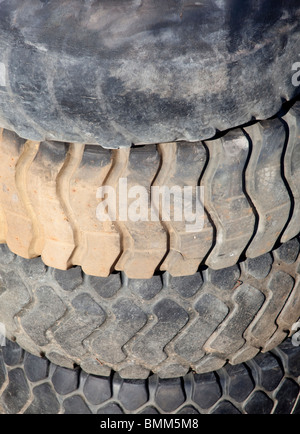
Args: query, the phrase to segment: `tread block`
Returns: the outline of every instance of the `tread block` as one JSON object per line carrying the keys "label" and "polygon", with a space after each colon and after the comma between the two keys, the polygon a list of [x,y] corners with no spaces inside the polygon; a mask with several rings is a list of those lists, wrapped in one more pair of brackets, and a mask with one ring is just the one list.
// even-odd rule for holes
{"label": "tread block", "polygon": [[207,409],[215,405],[217,401],[221,398],[222,394],[222,390],[214,372],[204,374],[195,374],[193,377],[193,388],[192,397],[193,401],[203,409]]}
{"label": "tread block", "polygon": [[249,143],[243,131],[237,129],[227,133],[224,137],[213,142],[206,142],[210,153],[210,159],[202,180],[205,187],[205,204],[209,214],[216,228],[216,242],[206,261],[207,265],[214,269],[229,267],[236,263],[252,237],[255,225],[255,215],[245,193],[243,184],[244,170],[247,160],[249,152]]}
{"label": "tread block", "polygon": [[143,380],[124,380],[121,385],[118,395],[118,399],[119,399],[124,408],[130,411],[133,411],[139,408],[143,405],[148,401],[148,396],[147,381]]}
{"label": "tread block", "polygon": [[133,303],[131,299],[122,298],[113,304],[111,309],[112,317],[107,320],[107,327],[104,327],[97,332],[97,336],[93,339],[92,346],[94,354],[97,354],[100,359],[113,364],[121,362],[126,358],[126,354],[123,350],[123,346],[147,323],[147,316],[137,305]]}
{"label": "tread block", "polygon": [[243,364],[240,364],[235,366],[226,365],[223,369],[227,375],[227,383],[228,383],[227,387],[229,396],[237,402],[242,402],[248,397],[255,387],[255,383],[250,373]]}
{"label": "tread block", "polygon": [[300,392],[300,386],[292,380],[287,377],[283,382],[276,394],[276,398],[278,402],[274,411],[274,414],[290,414],[295,404]]}
{"label": "tread block", "polygon": [[264,389],[268,391],[272,391],[276,389],[282,379],[284,375],[284,372],[280,364],[276,358],[270,352],[265,354],[260,354],[255,357],[253,361],[257,367],[259,373],[260,383]]}
{"label": "tread block", "polygon": [[243,336],[244,332],[255,317],[264,302],[265,297],[260,291],[247,284],[242,284],[234,293],[233,298],[235,305],[235,309],[230,313],[225,321],[204,346],[207,352],[213,351],[219,354],[228,354],[236,352],[242,347],[245,342]]}
{"label": "tread block", "polygon": [[32,309],[21,317],[21,324],[28,334],[37,344],[42,346],[47,344],[49,342],[46,336],[46,332],[50,327],[54,325],[56,321],[62,317],[66,311],[66,307],[61,299],[57,296],[52,288],[48,286],[38,287],[35,293],[36,302]]}
{"label": "tread block", "polygon": [[94,405],[99,405],[111,398],[112,394],[111,385],[111,377],[98,377],[93,375],[89,375],[86,380],[83,388],[83,392],[88,402]]}
{"label": "tread block", "polygon": [[63,406],[65,410],[64,414],[92,414],[91,410],[89,408],[80,395],[74,395],[73,396],[66,398],[63,402]]}
{"label": "tread block", "polygon": [[52,376],[52,382],[55,389],[58,394],[62,395],[66,395],[70,393],[75,391],[78,387],[79,383],[79,369],[73,369],[73,370],[57,366]]}
{"label": "tread block", "polygon": [[23,370],[20,368],[16,368],[8,372],[8,376],[9,382],[1,397],[6,408],[9,414],[15,414],[19,413],[28,401],[30,395],[30,391],[28,383]]}
{"label": "tread block", "polygon": [[150,366],[154,366],[163,361],[167,356],[164,352],[164,348],[177,334],[185,325],[188,321],[189,317],[185,310],[172,300],[168,299],[164,299],[156,304],[153,309],[153,313],[156,317],[157,321],[149,331],[143,336],[137,340],[132,349],[134,356]]}
{"label": "tread block", "polygon": [[26,410],[23,414],[57,414],[60,409],[60,405],[55,393],[52,387],[49,384],[45,383],[38,386],[34,387],[33,392],[34,398],[31,404]]}
{"label": "tread block", "polygon": [[25,357],[24,364],[24,368],[26,375],[31,382],[35,382],[40,381],[47,378],[49,373],[49,361],[45,358],[35,356],[27,352]]}
{"label": "tread block", "polygon": [[53,328],[53,334],[56,341],[71,354],[74,356],[82,356],[86,351],[83,345],[83,341],[98,327],[105,321],[106,315],[104,311],[97,302],[96,303],[90,295],[86,293],[81,293],[74,298],[71,303],[73,310],[70,309],[63,321]]}
{"label": "tread block", "polygon": [[174,412],[178,407],[184,403],[186,398],[185,393],[183,389],[182,382],[180,378],[176,379],[161,379],[159,380],[155,394],[155,400],[157,404],[163,411],[168,412]]}
{"label": "tread block", "polygon": [[285,301],[288,297],[294,286],[294,279],[288,274],[282,271],[279,271],[273,274],[268,284],[270,290],[261,312],[246,333],[247,338],[253,346],[259,347],[263,347],[266,342],[273,334],[277,330],[276,319],[285,303]]}
{"label": "tread block", "polygon": [[245,410],[247,414],[270,414],[273,408],[274,404],[272,400],[265,393],[261,391],[257,391],[252,395],[250,399],[247,403],[245,407]]}
{"label": "tread block", "polygon": [[14,333],[16,328],[15,317],[21,310],[25,306],[31,301],[31,297],[25,285],[22,281],[17,273],[13,271],[5,272],[0,271],[0,275],[2,279],[0,294],[0,320],[5,324],[7,329],[10,330],[10,333]]}
{"label": "tread block", "polygon": [[[197,320],[192,322],[191,324],[176,342],[174,348],[177,354],[193,363],[202,358],[205,354],[202,348],[205,343],[211,335],[225,318],[229,311],[228,307],[218,298],[210,294],[204,294],[196,301],[195,308],[198,314]],[[198,342],[195,347],[194,342]]]}
{"label": "tread block", "polygon": [[259,256],[272,250],[287,222],[289,217],[291,206],[290,196],[281,173],[281,160],[284,149],[286,137],[285,129],[279,118],[267,121],[263,121],[245,129],[252,141],[253,147],[248,165],[246,171],[246,190],[256,210],[258,217],[258,226],[255,235],[246,251],[247,257],[253,258]]}

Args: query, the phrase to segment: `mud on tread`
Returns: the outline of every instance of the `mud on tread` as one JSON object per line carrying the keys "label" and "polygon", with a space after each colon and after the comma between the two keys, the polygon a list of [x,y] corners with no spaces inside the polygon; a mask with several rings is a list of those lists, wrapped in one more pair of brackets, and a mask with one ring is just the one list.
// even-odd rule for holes
{"label": "mud on tread", "polygon": [[[124,272],[130,278],[151,278],[158,270],[167,271],[173,276],[192,275],[196,273],[200,265],[207,265],[215,270],[235,265],[243,257],[254,258],[270,251],[280,242],[289,240],[300,232],[299,208],[300,120],[300,102],[298,101],[282,116],[231,130],[217,139],[194,143],[180,142],[111,150],[91,145],[25,141],[9,130],[1,130],[0,151],[0,178],[2,185],[0,192],[0,241],[6,242],[12,252],[26,258],[41,256],[47,266],[63,270],[80,265],[86,274],[107,277],[115,270]],[[98,188],[104,185],[114,186],[119,196],[119,180],[125,176],[129,188],[135,185],[143,186],[149,191],[151,186],[204,186],[204,225],[201,232],[187,232],[184,221],[163,221],[162,216],[158,211],[159,221],[130,221],[100,222],[96,217],[96,211],[100,201],[96,196]]]}
{"label": "mud on tread", "polygon": [[299,347],[292,346],[290,338],[273,351],[256,356],[251,362],[234,366],[228,365],[217,371],[206,374],[195,374],[191,372],[183,377],[172,379],[159,379],[157,375],[152,375],[146,380],[124,380],[116,372],[107,377],[90,375],[78,368],[71,370],[54,365],[45,358],[34,356],[24,351],[15,342],[7,341],[7,346],[0,349],[0,414],[22,413],[27,414],[139,414],[239,414],[300,414],[299,357]]}
{"label": "mud on tread", "polygon": [[69,278],[74,277],[72,288],[67,287],[60,271],[45,266],[40,258],[28,260],[13,255],[5,245],[1,245],[0,266],[0,321],[6,325],[8,337],[15,340],[27,351],[36,355],[45,354],[51,362],[70,369],[75,363],[89,373],[108,377],[112,370],[119,372],[120,376],[127,379],[146,379],[152,371],[162,378],[173,378],[183,376],[191,369],[199,374],[219,369],[228,362],[234,365],[250,359],[261,351],[267,351],[278,345],[290,334],[292,326],[299,318],[300,306],[299,277],[300,266],[299,239],[295,238],[273,251],[255,259],[249,259],[223,270],[202,269],[193,276],[185,277],[173,277],[166,272],[147,280],[130,279],[123,273],[112,274],[109,279],[85,275],[78,266],[66,272]]}

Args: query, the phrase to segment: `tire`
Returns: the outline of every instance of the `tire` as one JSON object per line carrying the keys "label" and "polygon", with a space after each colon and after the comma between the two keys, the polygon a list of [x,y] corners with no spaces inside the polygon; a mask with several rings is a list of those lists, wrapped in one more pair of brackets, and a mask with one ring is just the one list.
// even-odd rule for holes
{"label": "tire", "polygon": [[[144,379],[153,371],[163,378],[183,376],[190,370],[203,373],[250,359],[259,352],[270,350],[288,336],[299,316],[299,242],[297,237],[300,231],[300,117],[299,88],[292,83],[294,53],[299,41],[299,3],[267,0],[247,1],[241,13],[236,1],[211,1],[206,5],[189,7],[185,2],[162,1],[163,16],[146,1],[136,10],[138,2],[80,2],[76,0],[43,2],[30,0],[25,9],[21,0],[0,1],[0,123],[2,127],[0,141],[0,241],[3,245],[0,296],[0,321],[23,348],[34,354],[45,353],[51,362],[67,368],[77,364],[90,374],[108,376],[113,369],[126,379]],[[141,185],[149,196],[152,187],[192,186],[195,201],[197,186],[203,187],[203,229],[188,228],[182,221],[164,219],[162,211],[155,209],[157,219],[124,220],[118,215],[114,221],[99,221],[96,211],[99,207],[98,188],[105,186],[114,188],[119,198],[123,195],[118,181],[127,178],[128,188]],[[123,24],[99,29],[104,15]],[[145,56],[153,67],[152,81],[145,77]],[[266,79],[258,84],[254,77],[267,64]],[[201,44],[197,38],[199,22],[205,22]],[[165,73],[174,90],[173,94],[166,93]],[[245,27],[233,25],[245,15]],[[199,71],[206,72],[198,86],[189,85],[199,81]],[[68,24],[70,19],[78,24],[76,33]],[[190,58],[189,63],[178,57],[180,53]],[[250,34],[254,45],[246,45]],[[108,209],[114,208],[109,197]],[[62,26],[57,26],[58,15]]]}
{"label": "tire", "polygon": [[298,0],[248,0],[242,4],[237,0],[208,0],[200,4],[182,0],[160,0],[158,9],[156,2],[108,0],[93,2],[77,0],[54,0],[48,1],[28,0],[25,9],[23,0],[4,0],[0,4],[0,126],[13,131],[24,138],[39,141],[51,140],[102,145],[108,148],[130,147],[132,143],[150,144],[177,141],[196,141],[210,139],[218,131],[224,131],[256,119],[267,119],[279,111],[283,101],[289,101],[299,94],[300,87],[295,87],[291,81],[295,72],[291,69],[297,60],[300,28]]}
{"label": "tire", "polygon": [[85,372],[108,377],[113,369],[126,379],[146,379],[152,371],[162,378],[171,378],[183,376],[192,369],[195,373],[204,373],[219,369],[228,362],[234,365],[251,359],[261,351],[265,352],[277,346],[290,334],[299,317],[300,307],[299,274],[300,269],[299,240],[295,238],[273,251],[255,259],[248,259],[232,267],[217,271],[204,267],[192,276],[173,278],[166,272],[146,280],[127,278],[125,274],[116,273],[107,278],[84,275],[79,266],[63,271],[46,267],[39,258],[28,260],[15,256],[3,245],[0,260],[0,273],[2,281],[0,289],[0,322],[5,324],[8,338],[14,340],[30,353],[37,355],[44,354],[53,363],[70,368],[75,364],[80,365]]}
{"label": "tire", "polygon": [[146,415],[157,414],[251,414],[300,414],[299,360],[300,348],[293,345],[288,339],[275,350],[257,356],[250,362],[233,367],[227,366],[215,372],[199,375],[190,373],[184,377],[175,379],[160,379],[154,374],[146,380],[124,380],[114,372],[110,377],[105,377],[89,375],[78,368],[71,370],[54,365],[44,358],[37,357],[25,352],[15,343],[7,341],[7,346],[0,349],[0,414],[55,414],[59,413],[70,414],[142,414]]}
{"label": "tire", "polygon": [[[128,278],[150,279],[156,271],[168,271],[173,277],[196,274],[200,264],[215,269],[230,267],[245,257],[254,258],[271,251],[278,243],[290,240],[300,232],[300,141],[300,102],[295,102],[289,110],[272,119],[255,123],[243,129],[234,129],[216,140],[195,143],[163,144],[110,151],[97,146],[69,145],[61,146],[55,142],[35,142],[23,140],[10,131],[2,130],[0,145],[0,169],[2,184],[0,191],[0,242],[6,242],[12,252],[26,258],[41,256],[47,266],[64,270],[79,265],[87,275],[106,277],[115,270],[125,272]],[[101,221],[96,217],[101,200],[96,198],[99,187],[114,187],[117,195],[123,195],[119,181],[126,178],[128,192],[137,185],[145,188],[146,194],[154,187],[160,188],[178,186],[181,194],[186,185],[193,188],[193,201],[196,201],[195,188],[199,183],[204,192],[203,229],[193,226],[187,230],[187,221],[177,221],[171,210],[169,222],[165,220],[159,209],[156,220],[150,217],[147,203],[146,216],[126,220],[111,216],[112,221]],[[128,208],[135,204],[135,199],[128,199]],[[110,198],[111,209],[115,206]]]}

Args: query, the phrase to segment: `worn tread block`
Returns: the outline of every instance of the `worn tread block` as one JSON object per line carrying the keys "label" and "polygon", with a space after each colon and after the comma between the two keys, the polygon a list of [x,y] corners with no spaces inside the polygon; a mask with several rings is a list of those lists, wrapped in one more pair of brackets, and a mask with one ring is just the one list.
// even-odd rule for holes
{"label": "worn tread block", "polygon": [[112,274],[106,278],[93,276],[89,276],[89,281],[91,285],[100,296],[106,299],[112,297],[118,292],[122,285],[121,284],[120,273],[116,273],[118,274]]}
{"label": "worn tread block", "polygon": [[193,414],[195,415],[200,414],[199,411],[192,406],[188,406],[184,407],[176,413],[179,414]]}
{"label": "worn tread block", "polygon": [[288,142],[284,160],[284,174],[292,193],[294,201],[294,207],[292,216],[281,239],[282,242],[286,242],[299,234],[300,228],[300,192],[298,179],[300,170],[300,143],[299,139],[300,135],[300,104],[298,100],[288,113],[283,117],[289,132]]}
{"label": "worn tread block", "polygon": [[197,293],[201,288],[203,284],[203,279],[200,273],[198,272],[193,275],[189,276],[181,277],[172,277],[171,279],[170,286],[171,288],[176,290],[183,298],[189,298],[195,296]]}
{"label": "worn tread block", "polygon": [[30,391],[28,383],[23,370],[20,368],[16,368],[8,372],[8,376],[9,382],[3,393],[1,398],[4,404],[8,411],[8,413],[15,414],[21,411],[21,410],[25,405],[27,403],[30,396]]}
{"label": "worn tread block", "polygon": [[210,269],[210,280],[212,284],[216,286],[216,287],[226,291],[232,290],[235,286],[240,276],[240,271],[238,266],[236,265],[220,270],[216,270]]}
{"label": "worn tread block", "polygon": [[135,343],[132,349],[133,355],[151,366],[154,366],[163,361],[167,357],[163,350],[166,344],[175,337],[188,321],[189,317],[185,310],[172,300],[168,299],[164,299],[155,305],[153,309],[153,313],[157,318],[157,323],[141,338]]}
{"label": "worn tread block", "polygon": [[151,406],[152,407],[147,407],[142,410],[139,414],[143,414],[147,415],[154,414],[159,414],[159,411],[155,408]]}
{"label": "worn tread block", "polygon": [[248,397],[255,387],[255,383],[252,377],[249,372],[243,364],[238,365],[234,366],[227,365],[223,368],[226,372],[228,376],[227,383],[228,381],[228,393],[231,398],[238,402],[242,402]]}
{"label": "worn tread block", "polygon": [[275,323],[276,319],[285,303],[285,301],[292,290],[294,286],[294,279],[288,274],[282,271],[279,271],[273,274],[268,284],[269,293],[262,309],[261,315],[257,319],[251,326],[250,330],[246,332],[248,338],[253,345],[263,347],[268,338],[276,331],[277,327]]}
{"label": "worn tread block", "polygon": [[[205,355],[205,352],[202,348],[207,340],[225,318],[229,311],[228,307],[218,298],[210,294],[205,294],[200,296],[195,305],[195,309],[198,314],[197,320],[190,325],[180,338],[176,340],[176,343],[174,348],[177,354],[193,363],[195,362]],[[193,342],[198,342],[196,347]]]}
{"label": "worn tread block", "polygon": [[156,296],[162,290],[163,286],[161,276],[154,276],[150,279],[130,279],[129,286],[129,287],[133,292],[141,297],[146,300],[150,300]]}
{"label": "worn tread block", "polygon": [[246,402],[245,410],[247,414],[270,414],[273,408],[274,404],[274,403],[265,393],[261,391],[256,391],[251,397],[247,403]]}
{"label": "worn tread block", "polygon": [[286,378],[283,382],[276,394],[276,398],[278,402],[274,411],[274,414],[290,414],[295,404],[300,392],[300,388],[298,384],[296,384],[292,379]]}
{"label": "worn tread block", "polygon": [[46,331],[59,319],[63,316],[66,311],[66,307],[61,299],[57,296],[52,288],[48,286],[44,286],[37,289],[35,294],[37,302],[30,311],[24,314],[21,319],[21,324],[28,334],[37,344],[42,346],[48,344],[48,339],[46,336]]}
{"label": "worn tread block", "polygon": [[83,389],[83,393],[90,404],[97,405],[101,404],[111,398],[112,394],[111,385],[111,377],[98,377],[93,375],[89,375],[85,382]]}
{"label": "worn tread block", "polygon": [[255,227],[255,215],[244,191],[243,181],[242,183],[244,169],[247,161],[249,150],[249,144],[245,135],[242,130],[235,129],[213,143],[206,142],[210,153],[210,158],[202,181],[206,187],[204,192],[205,196],[205,205],[216,228],[216,242],[206,261],[207,265],[214,269],[229,267],[235,265],[251,238]]}
{"label": "worn tread block", "polygon": [[266,253],[266,254],[260,256],[256,258],[249,258],[246,263],[247,265],[247,269],[250,274],[251,275],[257,279],[263,279],[267,277],[272,268],[273,259],[270,253]]}
{"label": "worn tread block", "polygon": [[48,377],[49,371],[49,362],[46,358],[38,357],[28,353],[27,352],[24,361],[24,368],[26,375],[31,382],[35,382],[40,381]]}
{"label": "worn tread block", "polygon": [[125,409],[132,411],[136,410],[146,403],[147,403],[149,395],[147,385],[147,381],[143,380],[123,380],[118,394],[118,398]]}
{"label": "worn tread block", "polygon": [[57,366],[52,376],[52,382],[54,387],[57,392],[62,395],[66,395],[70,393],[75,391],[78,387],[79,381],[79,369],[74,369],[72,370],[65,368]]}
{"label": "worn tread block", "polygon": [[66,398],[63,402],[63,406],[65,410],[64,414],[92,414],[92,412],[84,401],[81,396],[77,395],[73,395],[73,396]]}
{"label": "worn tread block", "polygon": [[71,303],[73,310],[69,310],[68,314],[62,322],[53,328],[54,339],[71,354],[78,357],[82,356],[86,351],[83,347],[83,340],[87,337],[106,320],[106,315],[104,311],[96,301],[87,293],[81,293],[74,298]]}
{"label": "worn tread block", "polygon": [[253,361],[256,364],[259,371],[260,382],[263,388],[268,391],[272,391],[276,389],[282,379],[284,375],[284,371],[283,371],[282,367],[275,356],[270,353],[260,354],[255,357]]}
{"label": "worn tread block", "polygon": [[186,398],[181,379],[161,379],[159,380],[155,394],[155,400],[157,404],[163,411],[168,412],[174,412],[178,407],[184,403]]}
{"label": "worn tread block", "polygon": [[67,270],[62,270],[54,269],[54,277],[58,283],[61,287],[63,289],[66,291],[72,291],[82,284],[83,280],[82,275],[82,271],[81,267],[74,267]]}
{"label": "worn tread block", "polygon": [[122,298],[112,305],[111,310],[114,318],[110,320],[110,326],[105,328],[105,327],[97,333],[97,337],[93,341],[92,345],[94,353],[99,355],[99,358],[111,363],[116,363],[120,362],[126,358],[126,354],[122,348],[147,322],[147,316],[133,301],[129,299]]}
{"label": "worn tread block", "polygon": [[25,285],[22,281],[17,273],[13,271],[5,272],[0,271],[0,275],[2,279],[1,285],[0,296],[0,319],[5,325],[7,329],[9,329],[11,333],[14,333],[16,328],[15,319],[14,321],[15,315],[19,313],[23,307],[27,305],[31,300],[30,295]]}
{"label": "worn tread block", "polygon": [[40,257],[36,258],[29,259],[25,259],[18,256],[17,261],[18,265],[23,272],[30,278],[35,278],[38,276],[42,277],[46,272],[47,268],[43,262]]}
{"label": "worn tread block", "polygon": [[297,238],[293,238],[295,239],[290,240],[283,244],[277,249],[276,250],[276,254],[278,255],[279,259],[283,261],[288,264],[291,264],[295,262],[299,254],[300,246],[299,247],[299,242]]}
{"label": "worn tread block", "polygon": [[213,411],[212,414],[240,414],[241,412],[229,401],[224,401],[219,404],[216,407]]}
{"label": "worn tread block", "polygon": [[260,122],[245,129],[253,143],[253,147],[248,165],[246,169],[246,190],[255,208],[258,215],[258,225],[256,233],[246,251],[246,256],[252,258],[259,256],[272,250],[278,238],[285,226],[289,217],[291,203],[288,191],[285,185],[285,182],[281,175],[281,157],[284,150],[286,135],[285,129],[282,123],[279,119],[275,119]]}
{"label": "worn tread block", "polygon": [[24,358],[24,350],[15,342],[13,342],[7,339],[5,343],[6,345],[3,347],[2,352],[4,361],[6,365],[10,366],[14,366],[18,365],[22,363]]}
{"label": "worn tread block", "polygon": [[203,409],[207,409],[211,407],[221,398],[222,394],[222,390],[214,372],[204,374],[195,374],[193,377],[193,386],[192,399]]}
{"label": "worn tread block", "polygon": [[280,344],[278,348],[285,356],[284,359],[284,362],[287,366],[288,372],[296,378],[300,376],[300,372],[299,353],[299,347],[295,347],[295,346],[291,344],[290,340],[287,340]]}
{"label": "worn tread block", "polygon": [[34,387],[33,392],[34,398],[31,404],[26,410],[23,414],[57,414],[60,409],[60,405],[55,393],[53,389],[50,384],[45,383],[38,386]]}
{"label": "worn tread block", "polygon": [[121,408],[117,403],[113,402],[110,403],[100,408],[97,412],[97,414],[124,414],[123,410]]}
{"label": "worn tread block", "polygon": [[3,266],[5,266],[9,264],[13,261],[15,260],[16,256],[8,247],[6,244],[0,244],[0,264]]}
{"label": "worn tread block", "polygon": [[243,284],[234,292],[233,299],[235,303],[235,309],[230,313],[220,329],[216,331],[205,345],[204,348],[208,351],[214,351],[221,354],[233,353],[241,348],[245,341],[243,337],[244,332],[252,321],[264,302],[264,295],[257,289],[247,284]]}

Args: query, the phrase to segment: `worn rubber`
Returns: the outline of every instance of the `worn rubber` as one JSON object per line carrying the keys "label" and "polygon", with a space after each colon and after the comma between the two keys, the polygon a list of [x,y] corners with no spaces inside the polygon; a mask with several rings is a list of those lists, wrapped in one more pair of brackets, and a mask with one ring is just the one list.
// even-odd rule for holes
{"label": "worn rubber", "polygon": [[83,274],[79,266],[63,271],[46,267],[40,258],[28,260],[17,257],[2,244],[0,259],[0,322],[5,324],[8,338],[16,341],[25,349],[35,355],[45,354],[51,362],[70,368],[75,363],[87,372],[97,375],[108,376],[112,370],[118,371],[121,377],[129,379],[146,379],[152,371],[162,378],[167,378],[183,376],[191,369],[200,374],[221,368],[228,362],[234,365],[250,359],[260,352],[266,352],[280,344],[291,332],[300,315],[300,304],[299,275],[300,269],[299,240],[295,238],[272,252],[254,259],[248,259],[232,267],[216,271],[205,267],[192,276],[184,277],[172,277],[166,272],[147,280],[130,279],[123,273],[116,273],[107,278],[94,277]]}
{"label": "worn rubber", "polygon": [[27,0],[25,8],[23,0],[1,0],[0,5],[0,126],[16,132],[22,137],[36,141],[51,140],[95,144],[108,148],[128,147],[132,144],[206,140],[214,136],[216,132],[242,125],[254,119],[266,119],[276,114],[284,101],[289,101],[300,93],[300,86],[293,85],[293,66],[298,60],[300,29],[300,8],[298,0],[244,0],[242,8],[239,0],[205,0],[201,2],[186,0],[100,0]]}
{"label": "worn rubber", "polygon": [[7,341],[7,346],[0,349],[0,414],[7,414],[140,414],[191,414],[300,414],[300,388],[299,384],[300,366],[300,347],[294,347],[289,339],[273,351],[258,355],[250,362],[232,367],[227,366],[209,374],[199,374],[190,373],[183,377],[175,379],[160,379],[154,374],[146,380],[125,380],[115,373],[108,377],[90,375],[78,368],[71,370],[54,365],[45,358],[37,357],[25,352],[15,343]]}
{"label": "worn rubber", "polygon": [[[296,102],[289,110],[275,118],[232,130],[215,140],[193,143],[171,143],[109,151],[97,146],[26,141],[7,130],[1,130],[0,149],[0,242],[6,242],[12,252],[25,258],[42,257],[45,265],[64,270],[79,264],[86,274],[105,277],[115,270],[124,271],[129,278],[151,278],[157,270],[167,271],[174,276],[191,275],[197,272],[199,265],[205,265],[217,269],[233,266],[243,257],[254,258],[271,251],[273,247],[294,237],[300,232],[300,102]],[[99,186],[111,186],[119,195],[119,181],[122,177],[127,179],[128,190],[134,185],[144,186],[149,193],[151,186],[183,187],[200,185],[204,192],[204,223],[202,231],[186,230],[186,221],[176,221],[171,214],[171,221],[164,221],[160,212],[156,222],[147,217],[149,221],[122,221],[102,222],[96,218],[97,208],[101,201],[96,197]],[[136,198],[128,199],[128,206],[132,206]]]}

